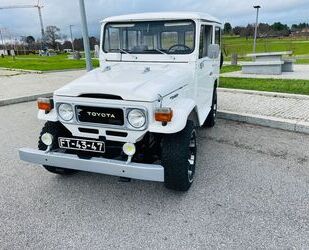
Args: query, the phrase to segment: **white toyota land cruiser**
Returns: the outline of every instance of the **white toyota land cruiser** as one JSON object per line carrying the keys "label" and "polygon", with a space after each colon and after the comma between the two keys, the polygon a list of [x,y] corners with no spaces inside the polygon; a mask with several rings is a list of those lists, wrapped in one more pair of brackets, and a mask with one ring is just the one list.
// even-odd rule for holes
{"label": "white toyota land cruiser", "polygon": [[38,149],[21,148],[19,153],[22,160],[43,165],[48,171],[58,174],[71,174],[79,170],[118,176],[125,180],[136,179],[164,182],[167,188],[184,191],[190,188],[195,174],[197,149],[196,136],[196,127],[203,126],[214,127],[217,108],[217,89],[219,82],[219,71],[222,64],[222,55],[220,51],[221,25],[220,21],[206,14],[182,12],[164,13],[165,12],[128,15],[107,18],[102,22],[100,60],[100,67],[86,74],[54,92],[53,98],[42,98],[38,100],[38,119],[46,121],[39,138]]}

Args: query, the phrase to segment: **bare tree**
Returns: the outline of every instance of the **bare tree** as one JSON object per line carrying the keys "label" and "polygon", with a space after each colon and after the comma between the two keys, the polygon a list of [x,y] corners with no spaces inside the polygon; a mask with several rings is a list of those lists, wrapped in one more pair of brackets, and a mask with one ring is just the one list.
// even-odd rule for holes
{"label": "bare tree", "polygon": [[57,44],[56,40],[61,38],[60,31],[60,29],[56,26],[47,26],[45,32],[45,40],[46,44],[50,45],[53,49],[57,49]]}

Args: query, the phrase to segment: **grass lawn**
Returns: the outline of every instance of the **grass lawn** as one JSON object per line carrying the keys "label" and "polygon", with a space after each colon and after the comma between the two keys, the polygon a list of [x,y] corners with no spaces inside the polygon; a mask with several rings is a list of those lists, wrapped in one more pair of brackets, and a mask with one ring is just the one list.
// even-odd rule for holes
{"label": "grass lawn", "polygon": [[240,78],[220,77],[220,87],[225,88],[241,89],[261,91],[278,92],[285,93],[298,94],[309,95],[309,80],[292,80],[270,79],[264,79],[244,78]]}
{"label": "grass lawn", "polygon": [[[297,64],[309,64],[309,54],[308,56],[309,48],[309,37],[298,37],[296,38],[286,37],[284,38],[258,38],[257,43],[257,53],[265,52],[288,51],[293,51],[293,56],[300,56],[305,55],[305,58],[297,59]],[[253,39],[251,38],[247,39],[242,37],[234,36],[223,36],[223,47],[226,54],[227,59],[225,60],[230,60],[230,58],[233,53],[237,53],[241,60],[251,60],[251,58],[243,57],[248,54],[252,53],[253,45]]]}
{"label": "grass lawn", "polygon": [[296,64],[309,64],[309,58],[307,59],[297,59]]}
{"label": "grass lawn", "polygon": [[[257,43],[257,52],[262,52],[285,51],[293,51],[295,55],[301,55],[308,54],[309,48],[309,40],[307,37],[303,37],[295,38],[287,37],[285,38],[258,38]],[[251,38],[248,39],[236,36],[223,36],[223,42],[224,48],[228,55],[231,55],[232,53],[236,53],[240,55],[244,55],[252,52],[253,46],[253,39]]]}
{"label": "grass lawn", "polygon": [[[28,55],[26,56],[19,56],[15,57],[15,61],[11,56],[7,56],[4,58],[0,58],[0,67],[20,69],[33,70],[45,71],[54,70],[77,69],[85,68],[86,63],[84,59],[78,60],[72,60],[68,59],[67,55],[60,55],[47,57],[43,57],[36,55]],[[99,60],[93,60],[94,67],[99,67]]]}
{"label": "grass lawn", "polygon": [[241,70],[241,66],[237,65],[225,65],[222,67],[220,72],[223,73],[228,73],[236,71],[240,71]]}

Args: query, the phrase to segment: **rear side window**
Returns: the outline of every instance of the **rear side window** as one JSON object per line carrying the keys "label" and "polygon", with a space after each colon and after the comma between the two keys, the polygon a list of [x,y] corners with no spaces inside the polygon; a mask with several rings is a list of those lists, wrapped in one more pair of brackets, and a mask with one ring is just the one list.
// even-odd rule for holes
{"label": "rear side window", "polygon": [[216,27],[215,30],[215,44],[221,45],[221,29],[218,27]]}

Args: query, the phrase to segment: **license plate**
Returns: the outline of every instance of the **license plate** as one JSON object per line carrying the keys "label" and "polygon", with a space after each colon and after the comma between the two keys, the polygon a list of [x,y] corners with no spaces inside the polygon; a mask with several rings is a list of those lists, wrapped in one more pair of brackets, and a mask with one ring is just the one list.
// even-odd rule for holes
{"label": "license plate", "polygon": [[58,139],[59,145],[59,147],[63,149],[71,149],[83,151],[95,152],[104,153],[105,151],[105,143],[101,141],[87,140],[80,139],[64,138],[60,138]]}

